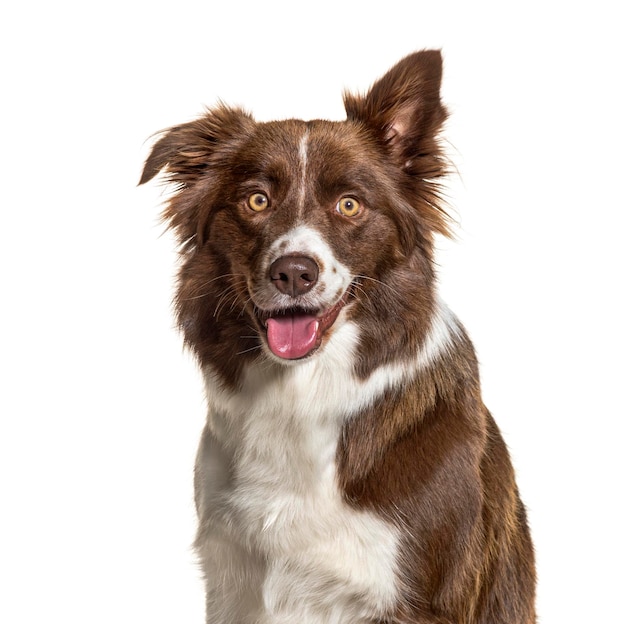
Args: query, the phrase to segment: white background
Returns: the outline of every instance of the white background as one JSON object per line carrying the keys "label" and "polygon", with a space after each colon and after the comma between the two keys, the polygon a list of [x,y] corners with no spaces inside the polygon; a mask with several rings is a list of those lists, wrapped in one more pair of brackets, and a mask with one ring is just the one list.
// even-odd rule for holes
{"label": "white background", "polygon": [[617,2],[384,2],[374,5],[363,2],[112,2],[99,4],[61,1],[13,3],[0,14],[0,203],[1,388],[0,398],[0,621],[4,623],[201,623],[203,616],[202,588],[190,545],[193,539],[192,464],[204,414],[201,382],[191,357],[182,350],[170,310],[175,259],[173,241],[158,222],[159,186],[135,188],[152,132],[192,118],[218,99],[250,108],[260,120],[289,117],[342,119],[341,89],[363,90],[404,55],[422,47],[442,47],[445,58],[444,95],[452,115],[446,134],[460,175],[450,179],[449,198],[459,222],[456,242],[442,244],[439,259],[443,295],[467,326],[479,351],[486,402],[496,416],[511,450],[532,524],[539,566],[539,612],[543,623],[625,622],[624,461],[624,253],[625,169],[624,21]]}

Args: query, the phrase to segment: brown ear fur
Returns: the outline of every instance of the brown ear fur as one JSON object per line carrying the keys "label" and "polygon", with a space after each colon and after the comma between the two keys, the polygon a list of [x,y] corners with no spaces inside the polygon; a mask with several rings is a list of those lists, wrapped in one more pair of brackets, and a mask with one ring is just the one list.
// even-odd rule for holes
{"label": "brown ear fur", "polygon": [[160,133],[161,137],[153,147],[146,161],[139,184],[145,184],[167,166],[168,172],[168,181],[187,186],[193,183],[209,167],[213,154],[219,147],[223,147],[238,134],[244,133],[254,123],[252,117],[244,111],[220,105],[216,108],[208,111],[203,117],[188,123],[170,128]]}
{"label": "brown ear fur", "polygon": [[347,93],[343,96],[348,119],[364,124],[386,148],[397,165],[405,175],[405,189],[414,199],[413,205],[419,210],[432,231],[450,236],[447,216],[440,206],[442,202],[437,181],[448,173],[448,165],[438,140],[438,135],[447,116],[447,112],[440,99],[440,88],[442,73],[442,54],[436,50],[425,50],[407,56],[376,82],[365,96],[357,96]]}
{"label": "brown ear fur", "polygon": [[153,147],[146,161],[139,184],[148,182],[162,171],[166,171],[165,182],[174,184],[176,194],[167,204],[162,217],[177,234],[184,250],[189,250],[201,244],[206,216],[201,214],[202,204],[200,196],[210,194],[211,179],[220,175],[221,165],[227,156],[237,149],[249,134],[255,122],[250,115],[241,110],[220,105],[197,120],[165,130]]}

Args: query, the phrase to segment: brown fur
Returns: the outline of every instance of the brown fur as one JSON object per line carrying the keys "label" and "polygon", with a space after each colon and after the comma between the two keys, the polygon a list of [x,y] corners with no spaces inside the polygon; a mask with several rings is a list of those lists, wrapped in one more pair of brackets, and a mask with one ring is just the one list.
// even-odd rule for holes
{"label": "brown fur", "polygon": [[476,361],[469,341],[464,337],[457,351],[437,367],[422,374],[407,388],[386,394],[370,411],[346,425],[339,453],[340,477],[347,501],[355,507],[373,509],[400,527],[405,537],[403,565],[406,585],[405,599],[389,622],[415,623],[485,624],[498,622],[531,624],[534,620],[534,560],[524,509],[518,495],[508,454],[493,419],[481,402]]}
{"label": "brown fur", "polygon": [[[345,314],[358,322],[362,338],[355,371],[363,380],[382,364],[410,359],[424,341],[436,303],[432,236],[449,233],[448,219],[440,207],[439,182],[448,170],[437,136],[448,114],[440,101],[441,55],[427,50],[405,58],[372,87],[366,96],[345,95],[347,122],[293,120],[261,124],[241,110],[220,106],[197,120],[165,131],[153,148],[141,177],[142,184],[164,169],[177,189],[163,215],[179,237],[183,261],[177,297],[178,318],[186,340],[203,365],[210,364],[225,385],[236,390],[245,364],[264,357],[260,347],[263,328],[250,293],[249,275],[255,275],[259,251],[299,220],[311,221],[358,276]],[[402,600],[383,622],[410,624],[531,624],[535,621],[533,549],[508,454],[495,423],[482,403],[476,359],[470,341],[461,328],[453,350],[405,387],[389,391],[368,411],[345,423],[337,457],[339,483],[347,505],[376,512],[399,527],[405,537],[402,552]],[[297,145],[304,128],[310,133],[309,182],[304,216],[296,210]],[[345,192],[359,193],[369,210],[359,219],[341,220],[328,209]],[[281,209],[257,216],[243,207],[247,194],[262,188]]]}

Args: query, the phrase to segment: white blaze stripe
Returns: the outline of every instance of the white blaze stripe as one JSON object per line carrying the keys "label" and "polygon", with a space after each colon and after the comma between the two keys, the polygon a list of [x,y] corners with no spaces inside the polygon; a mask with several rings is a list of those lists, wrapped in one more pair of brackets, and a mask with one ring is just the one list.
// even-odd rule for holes
{"label": "white blaze stripe", "polygon": [[301,213],[304,206],[306,184],[308,149],[309,130],[307,129],[301,138],[299,146],[299,154],[301,175],[299,193],[299,208]]}

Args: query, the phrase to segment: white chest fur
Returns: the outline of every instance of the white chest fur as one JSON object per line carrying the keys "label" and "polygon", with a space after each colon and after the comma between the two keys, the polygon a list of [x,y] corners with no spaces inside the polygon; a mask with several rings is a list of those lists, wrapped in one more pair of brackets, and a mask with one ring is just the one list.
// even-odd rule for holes
{"label": "white chest fur", "polygon": [[398,537],[395,528],[373,514],[354,510],[344,503],[336,483],[335,456],[346,404],[346,372],[330,367],[331,349],[325,356],[276,373],[271,368],[249,371],[242,393],[232,394],[217,390],[208,374],[209,419],[198,457],[197,484],[200,527],[197,544],[207,579],[207,621],[213,623],[288,623],[335,624],[365,622],[391,608],[396,598],[395,566]]}
{"label": "white chest fur", "polygon": [[344,503],[336,483],[335,455],[343,421],[374,401],[388,386],[399,383],[433,360],[449,343],[454,325],[447,314],[436,315],[431,334],[414,361],[382,368],[365,381],[354,379],[349,356],[358,342],[358,330],[351,322],[342,323],[319,355],[291,367],[258,366],[248,370],[240,393],[226,392],[216,383],[210,370],[205,371],[210,416],[199,451],[197,466],[197,497],[200,525],[196,546],[207,578],[207,622],[214,624],[292,624],[296,622],[315,624],[355,624],[369,622],[392,608],[397,598],[396,556],[400,537],[396,528],[372,513],[355,510]]}

